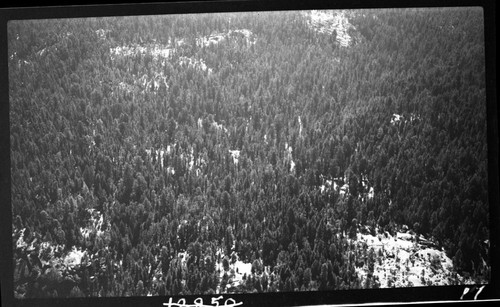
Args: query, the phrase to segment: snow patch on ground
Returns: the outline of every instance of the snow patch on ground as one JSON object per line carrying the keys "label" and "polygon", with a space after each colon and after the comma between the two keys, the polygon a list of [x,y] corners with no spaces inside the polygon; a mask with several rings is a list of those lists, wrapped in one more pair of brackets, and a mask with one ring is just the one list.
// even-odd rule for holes
{"label": "snow patch on ground", "polygon": [[165,150],[161,149],[157,150],[156,149],[157,159],[159,162],[160,160],[160,165],[162,169],[164,165],[164,160]]}
{"label": "snow patch on ground", "polygon": [[151,148],[149,149],[145,149],[145,151],[150,160],[150,162],[153,162],[153,157],[155,157],[157,162],[159,161],[161,169],[162,168],[164,167],[164,156],[171,153],[171,147],[172,146],[168,145],[166,151],[164,148],[156,149],[156,150]]}
{"label": "snow patch on ground", "polygon": [[123,91],[128,93],[132,93],[134,90],[133,86],[130,85],[125,82],[124,83],[123,81],[118,84],[118,88]]}
{"label": "snow patch on ground", "polygon": [[237,165],[238,165],[240,154],[240,150],[229,150],[229,152],[231,155],[233,159],[234,164]]}
{"label": "snow patch on ground", "polygon": [[107,34],[108,32],[109,34],[110,30],[99,29],[95,31],[96,35],[101,39],[106,39]]}
{"label": "snow patch on ground", "polygon": [[403,116],[395,113],[394,113],[391,119],[390,123],[394,125],[395,124],[399,123],[403,117],[401,117]]}
{"label": "snow patch on ground", "polygon": [[90,218],[88,222],[86,227],[80,227],[80,231],[83,237],[88,239],[91,233],[95,233],[97,237],[98,236],[103,236],[107,230],[111,227],[109,222],[105,223],[104,220],[103,214],[97,210],[92,208],[90,209],[86,209],[89,214],[90,214]]}
{"label": "snow patch on ground", "polygon": [[[16,241],[16,248],[20,249],[27,248],[28,246],[24,239],[24,233],[26,229],[27,228],[24,228],[20,230],[18,234],[19,236],[17,240]],[[13,236],[15,236],[15,234],[13,231]]]}
{"label": "snow patch on ground", "polygon": [[409,119],[410,123],[417,120],[419,120],[422,118],[417,114],[412,113],[411,112],[410,117]]}
{"label": "snow patch on ground", "polygon": [[86,252],[79,249],[77,249],[74,245],[72,249],[63,259],[63,263],[64,263],[66,267],[72,268],[81,264],[82,259],[85,253]]}
{"label": "snow patch on ground", "polygon": [[290,163],[290,172],[292,172],[293,173],[295,169],[295,162],[293,161],[293,157],[292,155],[293,149],[291,145],[289,147],[288,143],[285,143],[284,159],[285,161]]}
{"label": "snow patch on ground", "polygon": [[187,265],[187,261],[189,257],[188,252],[186,251],[182,252],[179,252],[177,258],[179,260],[180,260],[182,267],[186,267]]}
{"label": "snow patch on ground", "polygon": [[392,116],[390,123],[393,125],[394,125],[402,123],[411,123],[413,122],[421,119],[419,115],[414,113],[410,113],[409,115],[405,115],[405,116],[395,113]]}
{"label": "snow patch on ground", "polygon": [[339,192],[340,196],[344,196],[342,197],[348,196],[349,192],[349,186],[347,183],[345,184],[340,187],[340,191]]}
{"label": "snow patch on ground", "polygon": [[152,75],[147,75],[145,74],[131,82],[122,81],[118,83],[118,89],[130,93],[134,92],[137,87],[141,88],[143,93],[147,91],[157,92],[161,89],[168,90],[169,87],[167,81],[167,77],[164,72],[160,67],[164,66],[175,49],[168,46],[169,45],[151,44],[144,46],[139,45],[124,46],[118,46],[110,49],[111,60],[115,61],[121,58],[130,58],[138,56],[142,57],[148,55],[153,59],[154,67]]}
{"label": "snow patch on ground", "polygon": [[367,195],[368,199],[373,199],[374,197],[374,193],[375,195],[374,190],[374,188],[372,187],[371,186]]}
{"label": "snow patch on ground", "polygon": [[338,188],[338,186],[336,182],[332,180],[324,179],[322,185],[320,185],[320,189],[321,193],[323,193],[330,189],[337,190]]}
{"label": "snow patch on ground", "polygon": [[[166,168],[168,173],[175,175],[175,168],[170,165],[165,165],[165,157],[172,155],[174,148],[178,145],[174,142],[173,144],[167,145],[166,149],[162,147],[161,149],[148,148],[144,150],[146,154],[147,158],[153,164],[153,157],[156,162],[154,163],[159,163],[161,169]],[[180,153],[180,159],[185,162],[186,168],[190,171],[196,171],[199,176],[201,170],[194,166],[200,166],[206,165],[206,161],[201,156],[195,159],[193,146],[186,151],[182,152],[183,149],[179,147],[178,150],[183,153]]]}
{"label": "snow patch on ground", "polygon": [[302,137],[302,133],[303,127],[302,123],[301,118],[302,117],[298,116],[299,130],[299,137]]}
{"label": "snow patch on ground", "polygon": [[[348,177],[346,176],[342,177],[330,178],[324,175],[320,175],[320,180],[321,178],[322,183],[319,187],[321,194],[331,190],[338,192],[340,196],[345,197],[349,196],[349,190]],[[374,195],[375,195],[374,188],[370,185],[369,181],[366,177],[366,175],[362,175],[361,183],[363,188],[363,190],[359,193],[358,197],[363,201],[366,199],[373,199]]]}
{"label": "snow patch on ground", "polygon": [[223,131],[224,133],[228,133],[227,127],[226,129],[223,124],[219,124],[215,121],[213,121],[211,125],[212,125],[212,127],[216,129],[218,131]]}
{"label": "snow patch on ground", "polygon": [[193,169],[195,163],[194,158],[194,150],[192,147],[189,155],[188,169],[191,170]]}
{"label": "snow patch on ground", "polygon": [[321,193],[328,192],[326,191],[332,190],[338,192],[341,196],[345,196],[348,192],[348,188],[349,188],[348,184],[344,184],[347,180],[347,178],[345,177],[338,177],[329,179],[328,176],[320,175],[320,179],[322,180],[322,184],[319,186]]}

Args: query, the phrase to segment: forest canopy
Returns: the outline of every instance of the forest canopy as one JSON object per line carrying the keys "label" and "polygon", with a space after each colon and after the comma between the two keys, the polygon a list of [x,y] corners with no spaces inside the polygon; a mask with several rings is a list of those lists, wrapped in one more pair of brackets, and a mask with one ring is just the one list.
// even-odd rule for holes
{"label": "forest canopy", "polygon": [[[15,297],[58,297],[175,295],[332,290],[387,287],[403,287],[488,282],[490,272],[484,33],[482,10],[472,8],[230,13],[10,21],[8,27],[9,83],[14,281]],[[385,248],[396,241],[409,247],[395,253]],[[415,263],[429,266],[414,274]]]}

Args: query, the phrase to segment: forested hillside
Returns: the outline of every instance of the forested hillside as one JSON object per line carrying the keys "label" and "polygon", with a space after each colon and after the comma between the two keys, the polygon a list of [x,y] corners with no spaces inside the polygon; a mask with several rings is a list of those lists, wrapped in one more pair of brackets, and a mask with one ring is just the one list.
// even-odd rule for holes
{"label": "forested hillside", "polygon": [[[482,10],[465,8],[207,14],[12,21],[8,27],[14,283],[16,297],[125,296],[328,290],[418,285],[414,282],[382,282],[374,266],[388,256],[361,241],[361,234],[378,236],[380,241],[411,237],[413,253],[406,263],[390,269],[411,273],[409,262],[424,245],[452,259],[438,285],[489,281],[489,233],[484,40]],[[429,277],[422,271],[421,285],[431,285]],[[442,265],[433,261],[433,272]]]}

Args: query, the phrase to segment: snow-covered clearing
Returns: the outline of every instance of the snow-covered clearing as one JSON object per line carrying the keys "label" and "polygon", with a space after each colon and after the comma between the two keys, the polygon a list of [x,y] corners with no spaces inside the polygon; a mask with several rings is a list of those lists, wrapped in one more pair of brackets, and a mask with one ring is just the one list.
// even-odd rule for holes
{"label": "snow-covered clearing", "polygon": [[202,37],[197,39],[197,45],[200,46],[207,47],[211,45],[215,45],[224,40],[225,40],[225,35],[222,33],[216,33],[218,34],[213,34],[209,36]]}
{"label": "snow-covered clearing", "polygon": [[[252,275],[252,264],[241,261],[237,253],[233,251],[230,256],[228,261],[229,265],[227,272],[224,268],[223,264],[223,260],[225,257],[224,252],[220,248],[216,253],[218,260],[216,264],[216,271],[219,272],[219,276],[221,280],[224,278],[224,274],[227,274],[228,280],[226,287],[226,291],[232,288],[236,288],[244,284],[245,280],[243,279]],[[218,285],[216,293],[221,293],[222,289]]]}
{"label": "snow-covered clearing", "polygon": [[339,44],[344,47],[347,47],[351,44],[352,40],[351,36],[348,33],[348,29],[355,27],[351,24],[350,24],[345,11],[341,10],[332,10],[324,11],[315,10],[304,13],[308,17],[307,22],[308,26],[314,30],[319,33],[330,34],[330,35],[336,32],[336,39]]}
{"label": "snow-covered clearing", "polygon": [[77,249],[74,245],[71,250],[65,254],[61,255],[64,249],[64,245],[55,245],[50,242],[42,242],[40,245],[39,258],[43,266],[47,265],[51,267],[61,269],[61,270],[68,269],[72,269],[80,265],[84,256],[87,252],[78,247]]}
{"label": "snow-covered clearing", "polygon": [[[129,93],[133,92],[135,86],[141,87],[143,92],[148,91],[157,92],[162,88],[168,91],[168,76],[165,75],[163,68],[168,62],[177,63],[182,67],[190,67],[205,72],[212,73],[213,70],[207,66],[203,59],[198,59],[190,57],[181,56],[176,59],[174,57],[178,49],[170,44],[163,44],[152,43],[143,45],[136,44],[121,46],[110,48],[110,56],[112,61],[116,61],[119,59],[151,56],[153,67],[152,74],[148,75],[145,74],[135,81],[129,82],[123,81],[118,84],[119,88]],[[175,45],[179,46],[183,44],[182,40],[176,42]]]}
{"label": "snow-covered clearing", "polygon": [[47,266],[61,270],[71,269],[80,265],[83,258],[86,252],[80,248],[72,247],[70,251],[64,253],[65,245],[57,244],[47,241],[42,241],[38,238],[31,239],[29,243],[25,241],[25,228],[13,232],[13,238],[17,237],[16,243],[15,247],[31,253],[35,251],[39,251],[37,255],[41,265],[43,266]]}
{"label": "snow-covered clearing", "polygon": [[63,261],[66,266],[67,267],[72,268],[81,264],[83,256],[85,255],[85,251],[80,250],[82,249],[77,249],[74,245],[72,249],[63,259]]}
{"label": "snow-covered clearing", "polygon": [[[417,114],[411,113],[408,115],[404,115],[404,116],[400,114],[394,113],[392,116],[390,123],[393,125],[394,125],[402,123],[411,123],[417,120],[419,120],[421,119],[419,115]],[[408,119],[405,118],[407,117]]]}
{"label": "snow-covered clearing", "polygon": [[168,78],[161,67],[165,66],[175,49],[167,45],[155,44],[149,44],[144,46],[136,44],[135,45],[123,46],[118,46],[110,49],[111,60],[115,61],[122,58],[130,58],[138,56],[143,57],[147,55],[151,56],[155,65],[153,65],[154,69],[151,75],[143,75],[132,82],[122,81],[118,83],[118,88],[128,93],[134,92],[135,88],[138,87],[142,89],[142,92],[150,91],[157,92],[161,89],[168,90],[169,86],[167,80]]}
{"label": "snow-covered clearing", "polygon": [[176,50],[169,45],[157,44],[149,44],[145,46],[134,44],[136,45],[123,46],[119,46],[112,48],[110,48],[111,60],[115,60],[119,58],[133,57],[138,55],[143,56],[147,54],[152,56],[153,60],[157,61],[160,60],[161,65],[165,65],[165,59],[168,59]]}
{"label": "snow-covered clearing", "polygon": [[[396,287],[403,287],[435,285],[449,285],[454,284],[457,280],[462,283],[471,284],[473,280],[463,278],[454,272],[452,261],[446,254],[444,250],[423,245],[421,242],[426,240],[421,235],[417,243],[416,236],[412,233],[402,231],[393,236],[386,232],[382,233],[375,231],[376,235],[358,233],[356,241],[358,246],[362,246],[365,242],[368,247],[367,256],[372,248],[374,252],[374,266],[373,275],[378,279],[381,288]],[[364,265],[355,269],[363,283],[369,274],[368,261],[364,261]]]}
{"label": "snow-covered clearing", "polygon": [[234,30],[231,30],[227,32],[223,33],[216,33],[206,36],[198,38],[196,42],[198,46],[203,47],[207,47],[212,45],[216,45],[230,38],[235,38],[239,36],[243,37],[245,40],[247,45],[255,44],[256,40],[255,36],[250,30],[246,29],[238,29]]}
{"label": "snow-covered clearing", "polygon": [[184,57],[184,56],[179,58],[179,63],[181,66],[185,66],[204,71],[208,72],[209,74],[213,71],[212,69],[207,67],[206,63],[201,59],[194,59],[190,57]]}

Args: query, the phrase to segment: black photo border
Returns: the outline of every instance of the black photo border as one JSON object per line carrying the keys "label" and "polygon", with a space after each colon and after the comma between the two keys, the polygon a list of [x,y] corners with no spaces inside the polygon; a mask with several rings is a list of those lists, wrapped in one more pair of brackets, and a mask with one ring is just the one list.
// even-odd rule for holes
{"label": "black photo border", "polygon": [[[456,1],[448,0],[396,1],[392,0],[372,1],[361,0],[347,1],[305,0],[281,1],[230,0],[224,1],[176,1],[137,3],[104,3],[79,0],[69,3],[54,2],[36,3],[14,2],[15,7],[0,8],[0,211],[0,243],[2,243],[0,265],[2,306],[162,306],[170,301],[168,297],[86,298],[58,299],[15,299],[13,289],[12,212],[10,201],[11,186],[10,159],[10,139],[8,71],[7,24],[10,20],[146,15],[215,12],[321,9],[392,8],[419,7],[435,7],[478,6],[483,8],[484,16],[486,72],[488,158],[488,180],[490,215],[490,237],[491,279],[481,293],[481,301],[459,301],[465,286],[448,286],[327,291],[221,295],[220,305],[229,297],[245,306],[301,306],[324,305],[372,305],[380,303],[384,305],[410,305],[436,303],[448,305],[463,304],[481,304],[498,303],[500,296],[499,270],[498,261],[500,254],[498,237],[500,220],[499,210],[498,141],[498,106],[496,92],[496,6],[494,1]],[[193,305],[196,298],[201,296],[206,306],[219,295],[185,296],[187,304]],[[172,301],[176,302],[183,297],[172,296]]]}

